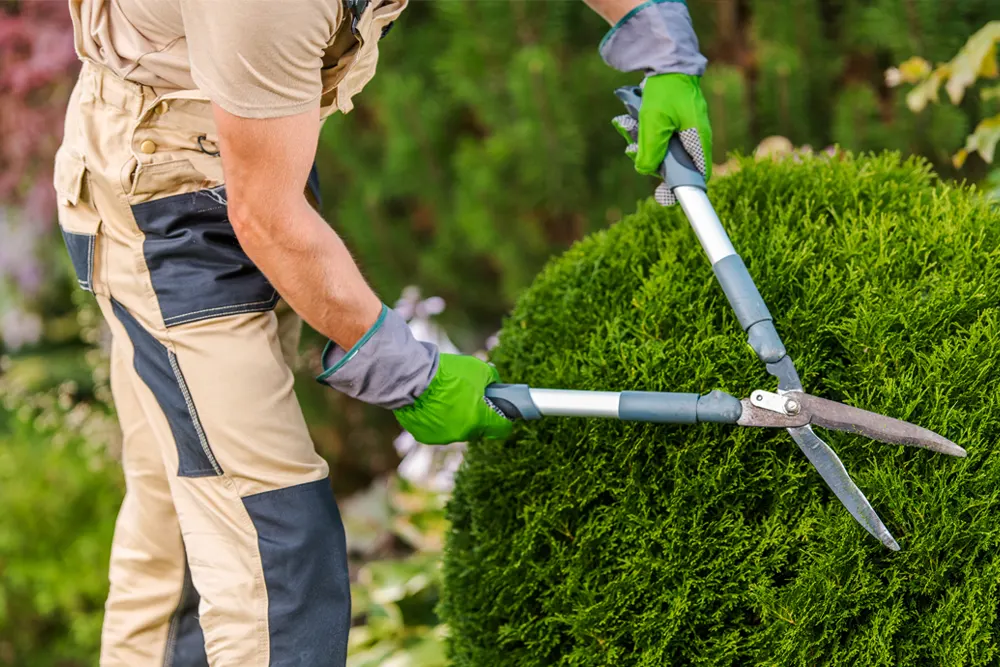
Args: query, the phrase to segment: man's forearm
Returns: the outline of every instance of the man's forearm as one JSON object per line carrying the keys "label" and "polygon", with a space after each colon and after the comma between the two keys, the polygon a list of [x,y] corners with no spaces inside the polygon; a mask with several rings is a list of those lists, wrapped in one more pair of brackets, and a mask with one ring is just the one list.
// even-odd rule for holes
{"label": "man's forearm", "polygon": [[309,204],[303,195],[300,201],[271,216],[261,218],[245,217],[235,226],[242,247],[293,309],[315,329],[345,349],[350,349],[368,330],[377,319],[383,304],[366,282],[345,244]]}
{"label": "man's forearm", "polygon": [[376,322],[382,307],[381,302],[368,285],[343,242],[307,202],[304,193],[308,174],[314,159],[320,126],[318,110],[282,118],[255,120],[236,117],[215,106],[228,197],[229,217],[241,246],[290,306],[315,329],[348,351]]}
{"label": "man's forearm", "polygon": [[631,11],[645,2],[647,0],[584,0],[585,3],[612,25],[616,23],[623,18]]}

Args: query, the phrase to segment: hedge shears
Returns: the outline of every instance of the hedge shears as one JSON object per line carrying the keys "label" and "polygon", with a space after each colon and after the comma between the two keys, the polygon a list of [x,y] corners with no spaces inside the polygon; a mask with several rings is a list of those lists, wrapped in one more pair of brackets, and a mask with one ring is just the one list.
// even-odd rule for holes
{"label": "hedge shears", "polygon": [[[797,372],[776,330],[772,318],[741,257],[736,252],[707,195],[706,182],[676,134],[672,137],[660,174],[666,186],[680,204],[711,263],[713,271],[748,338],[749,344],[778,384],[776,391],[757,389],[741,400],[719,390],[707,394],[629,391],[584,391],[533,388],[522,384],[494,384],[487,387],[486,398],[508,419],[536,419],[547,416],[600,417],[631,421],[678,424],[725,423],[745,427],[785,428],[829,487],[860,525],[892,551],[901,549],[860,489],[856,485],[835,452],[813,431],[813,426],[860,435],[885,443],[913,446],[963,458],[965,450],[943,436],[917,425],[805,393]],[[632,118],[638,121],[642,90],[637,86],[616,90]]]}

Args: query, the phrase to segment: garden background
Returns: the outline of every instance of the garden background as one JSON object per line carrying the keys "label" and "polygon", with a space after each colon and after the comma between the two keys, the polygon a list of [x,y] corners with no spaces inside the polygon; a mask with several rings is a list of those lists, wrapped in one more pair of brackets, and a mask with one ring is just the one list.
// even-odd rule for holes
{"label": "garden background", "polygon": [[[635,174],[609,121],[619,110],[613,88],[638,79],[607,69],[595,52],[606,26],[581,3],[568,1],[416,0],[383,43],[379,74],[360,97],[355,112],[326,123],[318,155],[327,219],[347,241],[383,300],[400,305],[421,335],[470,353],[484,352],[515,300],[549,258],[589,232],[612,225],[650,193],[654,183]],[[0,1],[0,665],[71,667],[95,664],[111,534],[123,487],[117,465],[118,437],[107,381],[106,336],[92,297],[75,288],[55,223],[51,165],[76,67],[67,8],[62,0]],[[783,153],[792,146],[860,151],[889,149],[926,156],[943,176],[982,182],[984,190],[1000,187],[1000,173],[989,165],[1000,129],[1000,87],[995,84],[1000,12],[994,0],[690,0],[694,22],[711,65],[702,82],[712,116],[720,178],[731,152]],[[303,342],[298,388],[318,448],[330,460],[334,487],[347,523],[356,589],[352,665],[446,665],[435,605],[439,594],[439,554],[447,528],[443,508],[462,447],[430,451],[407,442],[389,414],[353,403],[311,382],[322,341],[313,333]]]}

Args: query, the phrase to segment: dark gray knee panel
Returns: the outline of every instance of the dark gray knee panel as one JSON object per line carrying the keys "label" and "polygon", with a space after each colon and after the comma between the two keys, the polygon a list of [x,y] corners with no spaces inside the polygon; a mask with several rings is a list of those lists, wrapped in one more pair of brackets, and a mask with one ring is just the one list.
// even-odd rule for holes
{"label": "dark gray knee panel", "polygon": [[270,667],[343,667],[346,663],[347,641],[351,617],[350,590],[344,529],[328,480],[324,479],[245,497],[243,502],[256,529],[268,598],[268,620],[270,640]]}
{"label": "dark gray knee panel", "polygon": [[190,571],[186,566],[181,596],[177,608],[171,618],[168,633],[166,648],[163,663],[164,667],[209,667],[205,645],[204,635],[198,617],[199,595],[192,582]]}

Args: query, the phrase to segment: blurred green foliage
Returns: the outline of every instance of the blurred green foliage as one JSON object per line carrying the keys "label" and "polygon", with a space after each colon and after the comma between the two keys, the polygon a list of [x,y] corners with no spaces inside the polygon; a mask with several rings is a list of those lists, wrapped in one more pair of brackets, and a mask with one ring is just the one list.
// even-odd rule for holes
{"label": "blurred green foliage", "polygon": [[[385,505],[387,511],[377,527],[394,535],[403,545],[403,552],[367,562],[360,566],[352,590],[352,613],[354,624],[350,635],[348,667],[443,667],[448,664],[444,644],[446,629],[439,619],[436,610],[441,588],[440,554],[448,524],[445,519],[445,494],[419,488],[396,476],[373,487],[387,494]],[[358,519],[358,505],[351,503],[344,507],[345,523],[349,535],[358,534],[352,530]],[[380,494],[371,492],[377,505]]]}
{"label": "blurred green foliage", "polygon": [[[382,43],[379,74],[358,98],[355,112],[329,120],[324,129],[319,160],[329,221],[345,236],[379,293],[391,300],[409,283],[447,299],[446,324],[459,347],[473,349],[490,333],[549,256],[588,232],[607,227],[653,189],[655,183],[635,175],[609,120],[621,111],[612,90],[639,78],[611,70],[597,56],[597,44],[608,27],[581,2],[435,2],[413,3]],[[795,144],[822,148],[835,142],[852,151],[890,149],[927,156],[947,175],[953,173],[950,158],[972,128],[980,102],[969,98],[959,107],[937,105],[918,117],[907,112],[904,94],[885,85],[883,70],[917,52],[934,62],[950,58],[979,27],[996,16],[996,0],[719,0],[688,3],[709,65],[703,84],[713,122],[716,163],[725,162],[728,151],[749,151],[768,135],[785,135]]]}
{"label": "blurred green foliage", "polygon": [[42,405],[23,405],[13,410],[0,408],[0,603],[0,664],[22,667],[85,667],[95,664],[107,586],[107,566],[115,517],[124,491],[117,463],[109,458],[101,441],[80,436],[80,419],[87,419],[84,403],[69,409],[70,400]]}
{"label": "blurred green foliage", "polygon": [[[897,67],[887,69],[886,78],[889,85],[914,84],[906,97],[907,106],[915,113],[921,113],[931,104],[940,103],[942,85],[951,104],[961,104],[968,89],[981,82],[978,99],[984,116],[965,140],[965,145],[956,151],[952,160],[955,167],[960,170],[972,154],[977,154],[986,164],[992,164],[1000,136],[1000,84],[985,85],[986,81],[994,80],[1000,77],[1000,61],[997,56],[1000,43],[1000,20],[992,21],[972,35],[965,44],[951,60],[936,67],[920,56],[911,57]],[[1000,190],[995,183],[1000,176],[1000,169],[994,168],[983,183],[992,200],[1000,197]]]}

